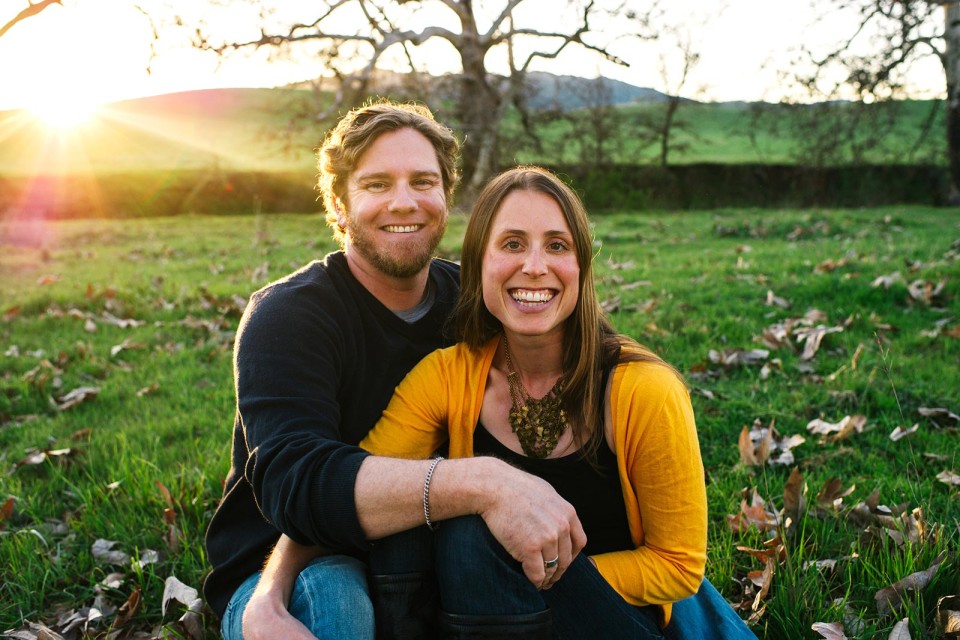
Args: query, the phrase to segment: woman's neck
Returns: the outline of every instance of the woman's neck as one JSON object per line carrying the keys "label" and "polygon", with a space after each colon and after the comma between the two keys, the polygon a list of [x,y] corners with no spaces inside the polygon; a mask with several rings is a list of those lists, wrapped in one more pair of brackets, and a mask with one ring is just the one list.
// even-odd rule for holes
{"label": "woman's neck", "polygon": [[[501,360],[507,373],[511,370],[518,374],[525,389],[531,397],[538,398],[546,394],[563,374],[563,333],[558,333],[545,336],[527,336],[505,333],[505,340],[501,345]],[[507,361],[507,348],[509,352],[509,365]]]}

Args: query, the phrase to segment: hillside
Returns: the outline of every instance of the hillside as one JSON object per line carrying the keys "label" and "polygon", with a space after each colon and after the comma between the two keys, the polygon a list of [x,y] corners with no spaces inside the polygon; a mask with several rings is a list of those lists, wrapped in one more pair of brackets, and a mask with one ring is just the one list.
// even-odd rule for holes
{"label": "hillside", "polygon": [[311,166],[312,150],[323,136],[319,126],[310,127],[306,115],[313,95],[308,91],[285,89],[218,89],[171,94],[118,102],[102,107],[92,120],[68,131],[49,130],[24,111],[0,111],[0,175],[87,173],[100,174],[176,169],[199,169],[218,168],[253,171],[285,171]]}
{"label": "hillside", "polygon": [[[325,128],[315,120],[314,91],[300,88],[226,89],[185,92],[119,102],[103,107],[92,121],[68,131],[48,130],[23,111],[0,111],[0,177],[74,174],[93,175],[183,170],[220,171],[301,172],[308,178],[313,175],[314,151],[322,139]],[[678,112],[671,162],[675,164],[706,163],[796,163],[788,125],[778,133],[756,126],[752,106],[741,103],[684,103]],[[580,163],[589,157],[578,143],[573,128],[578,117],[585,124],[593,117],[588,110],[575,110],[597,97],[589,93],[598,86],[596,81],[538,74],[531,80],[548,89],[532,92],[531,105],[544,104],[563,94],[567,117],[542,127],[540,150],[526,140],[516,117],[507,118],[501,162]],[[610,161],[622,163],[655,163],[658,146],[649,133],[663,119],[662,93],[605,80],[602,93],[619,104],[611,115],[625,124],[605,141]],[[896,128],[876,162],[904,161],[932,105],[928,102],[903,102]],[[788,124],[797,112],[768,105],[768,121]],[[935,133],[923,154],[913,157],[932,158],[943,138]]]}

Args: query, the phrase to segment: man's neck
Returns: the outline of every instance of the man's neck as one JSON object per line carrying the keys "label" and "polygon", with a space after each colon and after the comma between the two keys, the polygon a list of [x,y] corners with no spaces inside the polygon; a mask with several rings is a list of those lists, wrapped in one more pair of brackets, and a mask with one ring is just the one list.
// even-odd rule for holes
{"label": "man's neck", "polygon": [[354,252],[346,251],[347,264],[354,277],[375,297],[390,310],[395,311],[407,310],[416,306],[423,298],[429,278],[429,263],[419,272],[413,276],[405,278],[394,277],[383,273]]}

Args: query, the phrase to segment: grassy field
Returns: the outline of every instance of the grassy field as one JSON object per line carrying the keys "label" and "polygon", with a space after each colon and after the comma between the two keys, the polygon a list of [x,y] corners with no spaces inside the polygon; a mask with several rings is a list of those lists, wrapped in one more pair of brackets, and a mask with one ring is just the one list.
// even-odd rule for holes
{"label": "grassy field", "polygon": [[[685,374],[692,392],[706,468],[710,506],[709,577],[765,638],[817,638],[813,624],[845,622],[850,637],[886,638],[898,620],[907,619],[912,638],[934,638],[938,598],[960,594],[960,501],[958,441],[960,402],[960,217],[954,209],[890,208],[881,210],[754,211],[616,214],[595,219],[601,296],[618,328],[653,347]],[[174,598],[163,616],[165,583],[172,577],[198,590],[207,567],[201,540],[227,469],[233,406],[230,351],[234,328],[250,291],[333,248],[318,216],[279,216],[0,224],[0,462],[0,631],[39,623],[101,637],[110,630],[176,637],[184,607]],[[916,572],[927,578],[893,613],[878,610],[877,593]],[[456,258],[464,220],[455,218],[442,247],[443,256]],[[788,464],[745,464],[780,457],[791,436],[804,438]],[[839,423],[851,415],[846,432],[816,435],[807,426]],[[776,430],[765,440],[758,428],[753,445],[748,430],[756,423]],[[890,432],[917,424],[915,433],[894,442]]]}
{"label": "grassy field", "polygon": [[[303,171],[312,176],[314,163],[313,149],[321,142],[326,127],[312,118],[316,111],[312,91],[297,89],[227,89],[188,92],[127,101],[106,106],[91,122],[68,132],[50,132],[21,111],[0,112],[0,176],[43,174],[101,174],[192,169],[280,172]],[[773,106],[761,125],[755,121],[749,104],[690,104],[680,107],[674,132],[675,149],[670,156],[671,163],[799,163],[791,124],[798,116]],[[560,121],[542,128],[543,149],[537,152],[515,142],[524,138],[515,112],[505,120],[501,162],[507,166],[518,162],[579,163],[586,160],[575,143],[570,122]],[[882,149],[866,158],[881,163],[924,161],[945,162],[942,133],[935,133],[924,151],[911,158],[906,154],[929,111],[931,102],[908,101],[897,104],[896,124]],[[625,128],[604,134],[622,143],[610,148],[608,161],[623,163],[658,162],[658,146],[640,142],[644,130],[632,128],[636,122],[660,122],[663,105],[635,104],[616,109]],[[943,113],[933,125],[934,132],[944,132]]]}

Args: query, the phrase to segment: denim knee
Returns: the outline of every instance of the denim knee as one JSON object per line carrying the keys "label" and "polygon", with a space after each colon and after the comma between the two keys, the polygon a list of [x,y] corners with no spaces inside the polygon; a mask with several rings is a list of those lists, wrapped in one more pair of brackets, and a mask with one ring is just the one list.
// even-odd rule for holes
{"label": "denim knee", "polygon": [[542,611],[546,606],[536,587],[524,575],[521,564],[512,558],[489,531],[483,519],[477,515],[444,520],[436,534],[436,573],[441,595],[441,604],[444,611],[454,614],[471,615],[492,615],[523,614]]}
{"label": "denim knee", "polygon": [[336,555],[314,559],[298,576],[291,598],[289,607],[290,613],[304,624],[319,639],[347,638],[372,639],[375,634],[374,613],[366,578],[366,564],[350,556]]}
{"label": "denim knee", "polygon": [[[332,555],[314,559],[301,573],[295,583],[289,606],[290,613],[303,624],[320,640],[348,638],[372,640],[375,634],[373,608],[366,580],[366,565],[352,556]],[[231,598],[222,620],[221,630],[224,640],[242,640],[242,616],[260,578],[259,572],[250,576],[237,590]]]}

